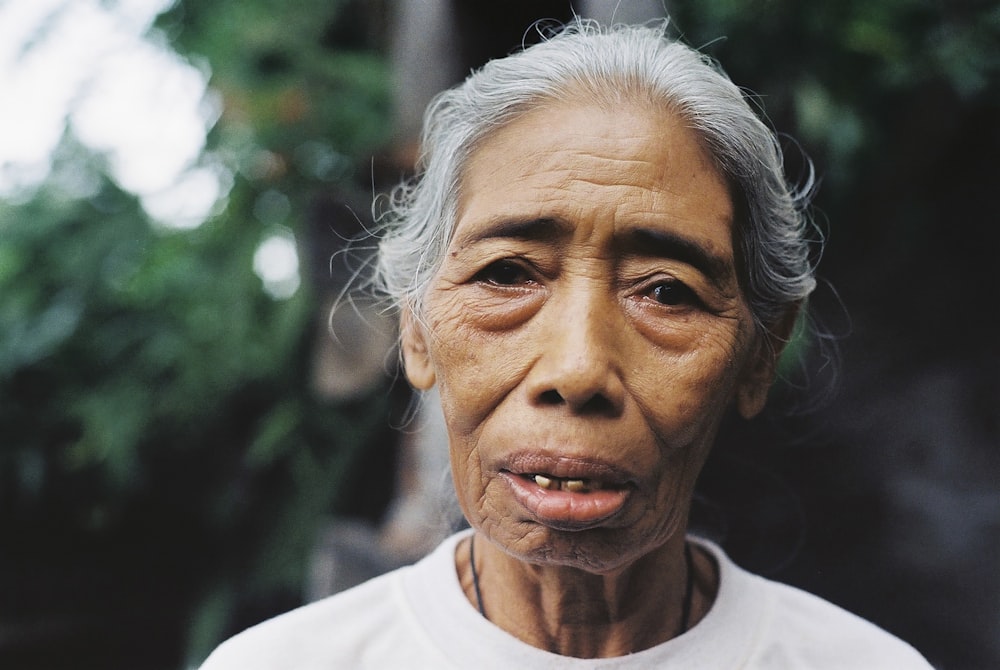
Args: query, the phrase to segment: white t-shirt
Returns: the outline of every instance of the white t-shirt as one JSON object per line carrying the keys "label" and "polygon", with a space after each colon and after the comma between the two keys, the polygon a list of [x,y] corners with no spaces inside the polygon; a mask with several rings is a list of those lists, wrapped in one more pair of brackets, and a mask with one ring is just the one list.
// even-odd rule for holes
{"label": "white t-shirt", "polygon": [[459,584],[454,562],[456,544],[471,531],[464,531],[450,537],[421,561],[256,625],[218,646],[200,670],[460,669],[465,670],[612,670],[663,668],[718,670],[741,669],[832,670],[928,670],[932,667],[912,647],[870,623],[806,592],[753,575],[736,566],[715,544],[695,540],[714,556],[719,568],[719,592],[708,614],[683,635],[633,655],[600,659],[579,659],[557,655],[528,645],[486,620],[468,601]]}

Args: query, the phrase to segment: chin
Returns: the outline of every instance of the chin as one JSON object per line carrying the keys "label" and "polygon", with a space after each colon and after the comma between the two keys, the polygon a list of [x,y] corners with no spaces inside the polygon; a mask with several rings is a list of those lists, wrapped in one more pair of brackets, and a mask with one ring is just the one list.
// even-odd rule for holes
{"label": "chin", "polygon": [[638,561],[662,548],[670,538],[671,533],[646,533],[624,528],[599,528],[582,531],[569,531],[551,528],[532,522],[523,522],[519,528],[497,533],[498,528],[486,533],[492,542],[506,553],[525,563],[542,567],[562,567],[571,568],[598,575],[613,574],[626,569]]}

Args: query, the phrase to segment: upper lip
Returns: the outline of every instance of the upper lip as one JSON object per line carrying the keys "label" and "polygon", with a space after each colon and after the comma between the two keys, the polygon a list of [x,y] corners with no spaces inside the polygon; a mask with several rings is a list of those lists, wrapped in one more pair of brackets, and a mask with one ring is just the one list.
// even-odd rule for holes
{"label": "upper lip", "polygon": [[520,451],[505,457],[499,464],[498,470],[517,475],[528,476],[538,474],[564,479],[588,480],[594,482],[599,482],[602,486],[619,488],[637,485],[639,476],[620,465],[599,458],[579,457],[536,451]]}

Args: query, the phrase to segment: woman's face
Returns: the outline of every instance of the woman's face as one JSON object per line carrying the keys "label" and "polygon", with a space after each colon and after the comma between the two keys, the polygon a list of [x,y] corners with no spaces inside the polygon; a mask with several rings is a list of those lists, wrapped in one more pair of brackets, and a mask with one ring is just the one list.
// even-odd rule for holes
{"label": "woman's face", "polygon": [[726,410],[733,402],[746,417],[760,410],[772,378],[773,358],[754,336],[749,309],[738,286],[732,241],[733,207],[727,186],[695,135],[677,117],[636,104],[609,111],[582,103],[545,105],[494,133],[473,152],[462,179],[456,228],[444,261],[428,292],[423,324],[404,315],[403,348],[408,377],[418,389],[438,385],[449,436],[453,475],[460,503],[471,524],[513,555],[527,562],[573,566],[597,573],[614,573],[683,531],[694,483]]}

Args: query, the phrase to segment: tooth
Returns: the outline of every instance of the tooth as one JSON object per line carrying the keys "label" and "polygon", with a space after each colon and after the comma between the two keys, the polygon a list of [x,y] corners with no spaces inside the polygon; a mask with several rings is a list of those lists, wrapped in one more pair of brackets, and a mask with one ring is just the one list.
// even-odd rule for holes
{"label": "tooth", "polygon": [[536,474],[534,477],[536,484],[543,488],[547,489],[551,487],[552,481],[551,479],[540,474]]}
{"label": "tooth", "polygon": [[581,492],[585,490],[585,484],[583,480],[577,479],[573,479],[569,480],[566,480],[563,485],[564,489],[571,492]]}

